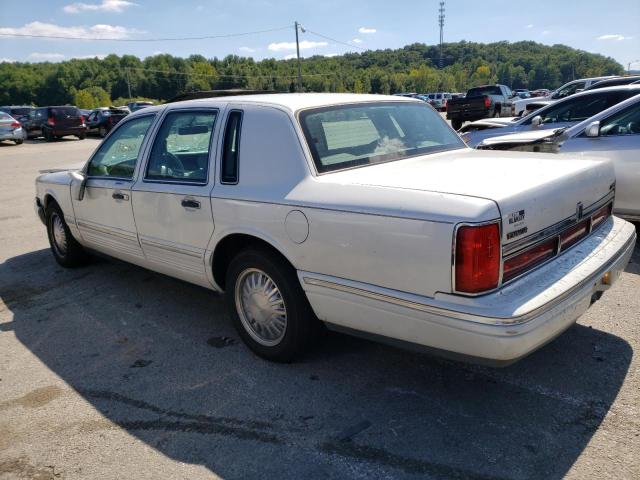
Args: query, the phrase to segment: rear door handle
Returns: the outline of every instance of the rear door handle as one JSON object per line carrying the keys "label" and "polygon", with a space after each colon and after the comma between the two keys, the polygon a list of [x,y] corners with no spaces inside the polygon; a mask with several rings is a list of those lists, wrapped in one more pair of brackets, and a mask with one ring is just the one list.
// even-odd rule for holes
{"label": "rear door handle", "polygon": [[199,209],[201,205],[198,201],[191,199],[184,199],[181,201],[181,205],[185,208],[190,208]]}
{"label": "rear door handle", "polygon": [[129,199],[129,195],[121,193],[122,192],[115,192],[112,194],[112,198],[117,200],[121,200],[128,201]]}

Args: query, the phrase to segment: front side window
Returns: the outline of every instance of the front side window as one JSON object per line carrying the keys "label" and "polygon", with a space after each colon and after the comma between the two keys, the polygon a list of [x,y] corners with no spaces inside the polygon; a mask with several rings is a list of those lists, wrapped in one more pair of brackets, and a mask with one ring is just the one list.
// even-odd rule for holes
{"label": "front side window", "polygon": [[374,102],[349,105],[334,106],[302,111],[299,116],[303,131],[319,173],[327,172],[377,163],[399,160],[413,156],[465,147],[464,142],[450,129],[437,112],[423,103],[405,102]]}
{"label": "front side window", "polygon": [[547,124],[562,122],[580,122],[632,96],[633,92],[620,92],[610,93],[606,92],[587,96],[588,95],[574,97],[540,110],[529,116],[522,124],[527,125],[531,123],[532,119],[538,115],[542,117],[542,123]]}
{"label": "front side window", "polygon": [[568,96],[573,95],[577,90],[581,90],[585,88],[586,82],[576,82],[567,85],[563,87],[553,94],[553,98],[564,98]]}
{"label": "front side window", "polygon": [[206,183],[208,176],[209,155],[213,130],[218,111],[211,110],[197,111],[190,111],[175,111],[167,114],[157,134],[150,154],[145,178],[149,180],[169,181],[189,183]]}
{"label": "front side window", "polygon": [[631,135],[636,135],[640,134],[640,102],[613,115],[601,123],[600,134],[602,136]]}
{"label": "front side window", "polygon": [[128,179],[133,177],[140,149],[145,135],[154,119],[154,115],[147,115],[126,122],[119,127],[100,147],[89,164],[87,173],[91,177],[123,178]]}

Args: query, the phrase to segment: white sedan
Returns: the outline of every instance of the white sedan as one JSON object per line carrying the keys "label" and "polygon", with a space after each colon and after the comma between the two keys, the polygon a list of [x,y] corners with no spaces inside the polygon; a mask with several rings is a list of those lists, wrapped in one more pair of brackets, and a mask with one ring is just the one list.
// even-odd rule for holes
{"label": "white sedan", "polygon": [[274,94],[197,100],[150,107],[131,114],[116,126],[80,171],[46,173],[37,179],[36,209],[46,226],[54,259],[66,268],[81,265],[93,250],[224,293],[229,312],[242,339],[258,356],[284,362],[303,352],[323,323],[334,329],[412,344],[458,357],[499,364],[510,363],[547,343],[573,324],[624,270],[636,243],[634,226],[610,214],[615,195],[615,175],[611,162],[583,158],[568,163],[553,155],[483,152],[470,149],[433,109],[419,100],[387,96],[339,94]]}

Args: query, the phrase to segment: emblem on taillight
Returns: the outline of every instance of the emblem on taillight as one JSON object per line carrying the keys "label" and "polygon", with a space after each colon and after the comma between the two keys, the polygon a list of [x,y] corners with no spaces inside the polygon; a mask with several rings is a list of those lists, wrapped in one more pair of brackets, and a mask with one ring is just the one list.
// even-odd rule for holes
{"label": "emblem on taillight", "polygon": [[582,202],[578,202],[576,206],[576,216],[578,221],[582,219],[584,215],[583,208],[583,204]]}

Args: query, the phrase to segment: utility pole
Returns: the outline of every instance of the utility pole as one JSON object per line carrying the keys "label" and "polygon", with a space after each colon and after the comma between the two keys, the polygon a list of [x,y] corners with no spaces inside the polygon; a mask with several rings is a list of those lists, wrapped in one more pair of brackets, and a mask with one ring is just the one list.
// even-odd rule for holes
{"label": "utility pole", "polygon": [[132,97],[131,92],[130,78],[129,73],[129,69],[127,68],[125,68],[126,78],[127,83],[129,100],[131,101]]}
{"label": "utility pole", "polygon": [[298,74],[297,77],[297,88],[298,92],[302,92],[302,83],[301,64],[299,44],[299,27],[304,33],[304,30],[296,20],[294,23],[296,43],[297,65]]}
{"label": "utility pole", "polygon": [[630,69],[631,65],[636,63],[640,62],[640,60],[633,60],[635,61],[628,62],[628,65],[627,74],[630,75]]}
{"label": "utility pole", "polygon": [[443,31],[445,15],[445,2],[440,0],[439,5],[439,11],[438,22],[440,29],[440,47],[439,64],[439,68],[442,69],[443,67]]}

